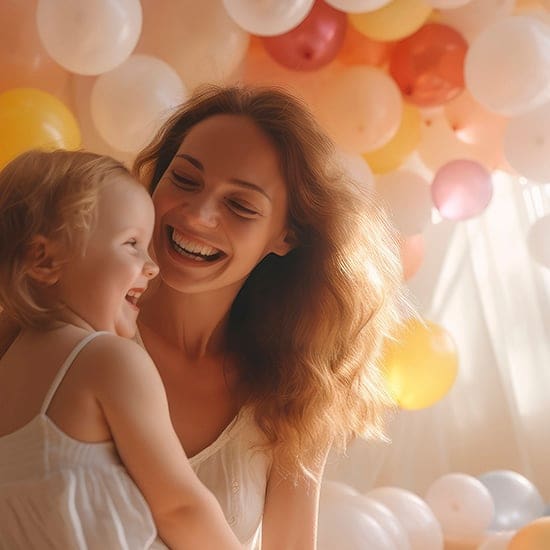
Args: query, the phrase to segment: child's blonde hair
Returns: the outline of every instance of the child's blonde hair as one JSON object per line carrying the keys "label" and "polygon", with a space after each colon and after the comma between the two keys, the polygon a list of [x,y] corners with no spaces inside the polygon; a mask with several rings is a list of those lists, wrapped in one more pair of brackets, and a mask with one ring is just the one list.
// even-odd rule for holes
{"label": "child's blonde hair", "polygon": [[28,275],[29,255],[34,238],[39,235],[55,240],[63,246],[67,258],[83,248],[93,222],[100,191],[106,179],[117,174],[131,177],[125,166],[109,157],[81,151],[65,151],[61,150],[50,152],[32,150],[22,154],[7,164],[0,173],[0,307],[9,316],[25,327],[43,328],[52,322],[55,310],[41,302],[38,284]]}

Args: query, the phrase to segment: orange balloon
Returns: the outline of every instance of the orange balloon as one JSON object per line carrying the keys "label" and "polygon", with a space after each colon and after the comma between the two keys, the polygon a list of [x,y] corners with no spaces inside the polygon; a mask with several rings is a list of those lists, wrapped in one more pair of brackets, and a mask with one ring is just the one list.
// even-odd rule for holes
{"label": "orange balloon", "polygon": [[69,80],[69,73],[51,59],[43,47],[38,34],[35,16],[37,0],[1,0],[0,5],[0,92],[14,88],[25,87],[37,87],[55,95],[63,95]]}
{"label": "orange balloon", "polygon": [[403,238],[400,249],[401,260],[403,268],[403,278],[406,281],[413,277],[418,271],[423,262],[425,250],[425,241],[422,234],[418,234]]}
{"label": "orange balloon", "polygon": [[394,42],[386,42],[376,41],[367,37],[355,29],[352,25],[348,25],[344,41],[337,58],[343,65],[370,65],[380,67],[386,66],[389,62],[390,56]]}
{"label": "orange balloon", "polygon": [[519,530],[511,539],[507,548],[509,550],[548,550],[550,547],[550,517],[543,517],[530,523]]}
{"label": "orange balloon", "polygon": [[456,379],[458,364],[456,348],[451,336],[444,328],[430,321],[422,321],[414,318],[408,320],[400,329],[396,335],[396,340],[387,342],[384,349],[382,360],[382,368],[389,390],[400,407],[404,409],[415,410],[429,407],[446,395]]}
{"label": "orange balloon", "polygon": [[21,153],[33,148],[54,149],[76,149],[80,147],[80,131],[77,123],[71,111],[58,99],[52,95],[37,89],[27,88],[18,88],[0,94],[0,168]]}
{"label": "orange balloon", "polygon": [[392,52],[389,70],[407,100],[420,106],[427,107],[439,106],[456,96],[464,89],[464,61],[468,45],[464,38],[455,30],[449,26],[436,23],[428,23],[411,36],[397,43]]}

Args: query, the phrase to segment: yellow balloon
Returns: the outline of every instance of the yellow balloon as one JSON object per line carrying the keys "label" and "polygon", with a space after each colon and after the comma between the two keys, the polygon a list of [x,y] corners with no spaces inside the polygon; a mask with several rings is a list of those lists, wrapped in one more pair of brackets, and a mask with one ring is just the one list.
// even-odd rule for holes
{"label": "yellow balloon", "polygon": [[397,132],[392,139],[380,148],[365,154],[363,156],[375,174],[381,174],[393,171],[399,167],[404,161],[416,148],[420,140],[422,119],[418,108],[413,105],[404,102],[401,121]]}
{"label": "yellow balloon", "polygon": [[456,379],[458,363],[455,344],[447,331],[433,322],[410,319],[403,326],[397,335],[396,341],[388,342],[384,350],[382,361],[382,367],[389,390],[400,407],[404,409],[415,410],[431,406],[447,393]]}
{"label": "yellow balloon", "polygon": [[32,148],[55,149],[76,149],[80,147],[80,132],[78,124],[74,116],[64,103],[51,94],[32,88],[15,88],[0,94],[0,168],[21,153]]}
{"label": "yellow balloon", "polygon": [[348,16],[351,23],[359,32],[374,40],[383,41],[393,41],[402,39],[412,34],[416,31],[425,23],[432,12],[432,7],[424,0],[394,0],[378,10],[364,13],[350,14]]}
{"label": "yellow balloon", "polygon": [[548,550],[550,547],[550,517],[542,517],[528,524],[519,530],[511,539],[507,548],[509,550]]}

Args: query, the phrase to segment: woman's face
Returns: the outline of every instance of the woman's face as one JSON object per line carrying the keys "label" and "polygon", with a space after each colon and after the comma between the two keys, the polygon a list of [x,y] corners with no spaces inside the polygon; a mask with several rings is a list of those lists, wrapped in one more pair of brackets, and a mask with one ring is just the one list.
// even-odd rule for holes
{"label": "woman's face", "polygon": [[156,217],[153,244],[162,279],[169,286],[181,292],[192,293],[228,288],[239,289],[255,266],[269,253],[286,254],[291,247],[286,243],[287,194],[285,182],[280,170],[277,150],[266,135],[247,117],[235,115],[215,115],[194,126],[185,138],[171,163],[162,177],[153,195]]}

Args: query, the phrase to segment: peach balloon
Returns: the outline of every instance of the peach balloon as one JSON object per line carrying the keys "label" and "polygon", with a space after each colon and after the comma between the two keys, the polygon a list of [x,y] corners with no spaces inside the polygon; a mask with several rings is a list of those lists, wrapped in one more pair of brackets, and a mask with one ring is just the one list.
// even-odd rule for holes
{"label": "peach balloon", "polygon": [[71,111],[59,99],[48,93],[37,89],[27,88],[16,88],[0,94],[0,168],[21,153],[33,148],[56,149],[77,149],[80,145],[80,133],[78,125]]}
{"label": "peach balloon", "polygon": [[249,40],[249,35],[231,19],[219,0],[177,0],[141,0],[143,12],[143,26],[141,36],[134,53],[142,53],[154,56],[167,62],[177,73],[190,91],[200,84],[208,82],[223,83],[236,70],[246,54]]}
{"label": "peach balloon", "polygon": [[353,25],[348,24],[343,44],[338,54],[337,58],[343,65],[370,65],[378,67],[384,67],[389,63],[390,55],[395,42],[381,41],[376,41],[369,38],[355,29]]}
{"label": "peach balloon", "polygon": [[519,530],[511,539],[508,546],[508,550],[548,550],[550,547],[550,517],[542,517],[542,518],[535,520]]}
{"label": "peach balloon", "polygon": [[442,166],[435,174],[431,187],[431,193],[434,204],[444,218],[457,221],[467,219],[479,215],[487,206],[492,198],[493,190],[491,175],[483,166],[474,161],[463,159],[457,159]]}
{"label": "peach balloon", "polygon": [[413,105],[404,102],[401,121],[398,129],[395,135],[384,145],[380,148],[363,155],[373,172],[377,174],[381,174],[389,172],[399,167],[416,148],[420,140],[422,119],[419,110]]}
{"label": "peach balloon", "polygon": [[36,87],[55,95],[62,95],[68,84],[69,73],[56,63],[47,53],[40,40],[36,26],[35,15],[37,0],[5,0],[0,2],[0,92],[13,88],[26,87]]}
{"label": "peach balloon", "polygon": [[462,36],[455,30],[449,26],[436,23],[428,23],[420,28],[417,32],[397,43],[392,52],[389,69],[390,73],[400,88],[406,100],[423,107],[431,107],[443,104],[459,94],[464,89],[464,61],[468,45]]}
{"label": "peach balloon", "polygon": [[298,26],[286,33],[271,37],[264,37],[263,42],[265,49],[278,63],[293,70],[304,71],[316,70],[327,64],[335,58],[343,43],[348,21],[344,13],[330,6],[322,0],[316,0],[315,4],[305,19]]}
{"label": "peach balloon", "polygon": [[396,133],[401,119],[402,109],[401,95],[394,81],[383,71],[374,67],[354,66],[337,71],[332,78],[325,82],[322,90],[320,90],[317,105],[319,120],[331,135],[339,146],[351,152],[362,153],[376,149],[388,142]]}
{"label": "peach balloon", "polygon": [[425,240],[422,234],[418,234],[404,237],[401,243],[400,252],[401,261],[403,268],[403,277],[405,281],[411,279],[418,271],[423,263],[425,252]]}
{"label": "peach balloon", "polygon": [[362,33],[372,39],[382,41],[393,41],[402,39],[412,34],[420,28],[426,21],[432,12],[432,8],[423,0],[392,0],[392,2],[375,11],[349,15],[351,23]]}

